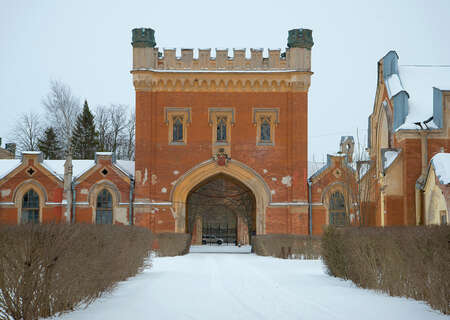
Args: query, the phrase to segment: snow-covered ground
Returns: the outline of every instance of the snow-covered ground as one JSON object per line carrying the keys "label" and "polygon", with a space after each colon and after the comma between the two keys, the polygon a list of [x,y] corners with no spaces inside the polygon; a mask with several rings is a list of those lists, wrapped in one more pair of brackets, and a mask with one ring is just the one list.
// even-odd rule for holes
{"label": "snow-covered ground", "polygon": [[[153,267],[119,285],[112,294],[98,300],[87,308],[64,315],[61,319],[109,319],[128,319],[132,320],[145,319],[204,319],[208,320],[225,319],[278,319],[340,319],[344,320],[361,319],[394,320],[405,319],[411,320],[440,319],[449,318],[431,309],[423,303],[404,298],[392,297],[372,291],[357,288],[350,282],[328,276],[325,272],[323,263],[318,260],[285,260],[242,253],[250,247],[210,247],[192,248],[198,252],[178,257],[154,258]],[[226,253],[227,250],[237,250],[238,252]],[[205,253],[214,249],[217,253]]]}

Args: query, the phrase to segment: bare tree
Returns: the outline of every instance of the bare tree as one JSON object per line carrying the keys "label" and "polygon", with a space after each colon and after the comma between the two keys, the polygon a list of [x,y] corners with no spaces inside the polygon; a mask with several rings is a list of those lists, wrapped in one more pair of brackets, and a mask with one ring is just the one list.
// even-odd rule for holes
{"label": "bare tree", "polygon": [[61,140],[62,147],[64,152],[68,152],[70,147],[71,141],[72,131],[76,121],[76,118],[80,111],[80,102],[78,98],[73,95],[69,86],[59,81],[51,81],[50,86],[50,91],[42,101],[47,113],[47,117],[50,126],[54,127]]}
{"label": "bare tree", "polygon": [[114,104],[110,106],[110,113],[111,135],[111,146],[112,150],[111,151],[116,153],[122,144],[122,140],[124,137],[124,132],[128,122],[127,120],[126,107],[122,105],[116,105]]}
{"label": "bare tree", "polygon": [[127,159],[131,160],[134,158],[135,136],[135,116],[132,112],[129,118],[127,114],[127,107],[123,105],[116,105],[112,104],[110,107],[102,106],[97,107],[95,114],[96,127],[98,131],[99,145],[98,151],[107,151],[114,152],[119,159]]}
{"label": "bare tree", "polygon": [[105,106],[97,106],[95,113],[95,118],[94,118],[97,130],[98,130],[98,151],[110,151],[110,135],[111,127],[110,122],[109,109]]}
{"label": "bare tree", "polygon": [[42,130],[41,122],[39,114],[31,112],[21,114],[13,128],[11,135],[12,136],[12,140],[16,141],[18,151],[34,151],[38,150],[38,140],[41,136]]}
{"label": "bare tree", "polygon": [[130,118],[127,125],[127,130],[126,151],[126,158],[129,160],[134,160],[135,142],[135,135],[136,119],[135,114],[133,111],[130,116]]}

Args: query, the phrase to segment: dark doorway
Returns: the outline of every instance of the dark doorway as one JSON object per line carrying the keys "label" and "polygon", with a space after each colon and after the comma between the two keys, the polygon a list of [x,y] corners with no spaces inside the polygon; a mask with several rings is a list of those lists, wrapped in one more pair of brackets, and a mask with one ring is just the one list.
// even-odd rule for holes
{"label": "dark doorway", "polygon": [[186,229],[192,234],[193,244],[228,245],[245,244],[249,244],[251,235],[255,234],[256,228],[255,205],[255,199],[253,193],[243,184],[237,180],[226,175],[221,174],[212,177],[200,184],[191,191],[187,198]]}

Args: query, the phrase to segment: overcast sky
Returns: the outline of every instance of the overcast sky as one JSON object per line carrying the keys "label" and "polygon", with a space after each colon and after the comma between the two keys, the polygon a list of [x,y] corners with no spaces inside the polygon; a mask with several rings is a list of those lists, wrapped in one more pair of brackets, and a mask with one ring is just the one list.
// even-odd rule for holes
{"label": "overcast sky", "polygon": [[367,118],[372,111],[376,86],[377,61],[392,49],[398,52],[401,64],[450,64],[450,1],[358,1],[243,1],[105,1],[44,1],[0,0],[0,137],[7,143],[15,119],[24,111],[43,111],[41,100],[48,92],[50,79],[61,80],[70,86],[75,95],[88,100],[91,107],[113,103],[127,104],[134,109],[134,93],[130,72],[132,62],[131,29],[137,27],[150,27],[154,29],[157,47],[187,47],[191,48],[242,47],[286,48],[288,29],[300,27],[312,29],[315,44],[312,50],[312,82],[309,95],[309,159],[322,160],[325,154],[337,151],[340,135],[355,135],[358,128],[361,139],[367,136]]}

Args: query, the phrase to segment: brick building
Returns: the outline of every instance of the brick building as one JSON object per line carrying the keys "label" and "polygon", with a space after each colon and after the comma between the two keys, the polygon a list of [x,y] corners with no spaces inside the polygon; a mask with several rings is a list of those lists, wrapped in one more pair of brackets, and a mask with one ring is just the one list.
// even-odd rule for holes
{"label": "brick building", "polygon": [[0,160],[0,224],[13,224],[27,222],[37,223],[56,222],[114,223],[121,224],[130,224],[130,197],[134,172],[134,161],[115,160],[112,153],[96,153],[96,160],[43,160],[41,152],[22,152],[22,159]]}
{"label": "brick building", "polygon": [[371,168],[363,179],[373,179],[374,188],[373,196],[367,204],[372,210],[370,224],[379,226],[424,224],[424,188],[427,176],[427,170],[431,158],[439,153],[448,152],[450,145],[450,66],[410,65],[400,65],[398,56],[395,51],[389,51],[378,63],[378,81],[373,112],[369,118],[369,130],[368,151],[370,155]]}
{"label": "brick building", "polygon": [[[183,49],[178,57],[175,49],[157,49],[153,29],[133,29],[133,66],[131,72],[136,93],[136,161],[116,160],[112,153],[97,153],[94,160],[43,160],[41,152],[24,152],[21,159],[0,160],[0,223],[43,222],[53,221],[130,224],[146,227],[156,232],[192,232],[194,243],[200,243],[205,234],[218,232],[213,226],[225,227],[234,242],[249,243],[251,235],[272,233],[295,234],[321,234],[324,225],[410,225],[448,221],[448,185],[439,168],[445,167],[450,159],[442,153],[449,150],[450,120],[450,67],[399,66],[397,53],[390,51],[378,64],[378,82],[374,110],[369,119],[368,159],[354,159],[355,144],[352,136],[341,137],[339,153],[327,156],[327,163],[317,167],[307,161],[308,91],[312,74],[311,65],[312,31],[305,29],[290,30],[286,50],[238,49],[197,50]],[[429,165],[429,160],[437,154],[436,160]]]}
{"label": "brick building", "polygon": [[[313,43],[311,29],[290,29],[286,50],[240,49],[217,49],[199,49],[182,49],[179,57],[174,49],[159,50],[156,46],[153,29],[133,29],[133,82],[136,92],[136,170],[121,170],[121,164],[110,155],[97,154],[97,159],[84,163],[68,161],[65,169],[62,161],[42,160],[40,154],[24,153],[21,161],[17,160],[10,171],[3,163],[3,174],[0,178],[0,216],[3,222],[20,222],[23,200],[37,212],[39,221],[70,219],[79,222],[95,222],[106,202],[113,213],[112,221],[146,226],[156,232],[172,231],[193,233],[195,238],[200,238],[204,222],[220,208],[227,207],[222,215],[234,218],[237,237],[247,243],[250,234],[279,233],[308,234],[307,136],[308,92],[311,76],[311,50]],[[192,201],[211,188],[216,188],[215,197],[209,196],[207,201]],[[85,165],[90,168],[80,174],[70,175]],[[18,190],[33,191],[25,197]],[[51,169],[54,164],[58,170]]]}
{"label": "brick building", "polygon": [[[313,43],[311,30],[297,29],[289,31],[286,53],[279,50],[268,50],[268,56],[263,56],[263,49],[234,49],[231,57],[228,49],[217,49],[214,56],[210,49],[200,49],[196,58],[192,49],[181,49],[181,56],[177,58],[175,49],[165,49],[161,52],[156,46],[153,29],[133,29],[133,81],[136,91],[136,150],[135,221],[137,225],[145,225],[156,231],[195,232],[189,229],[189,203],[192,192],[215,179],[225,178],[231,183],[247,191],[254,199],[245,216],[250,216],[245,233],[283,233],[304,234],[308,232],[307,151],[307,122],[308,92],[311,75],[311,49]],[[197,222],[198,227],[203,223]]]}

